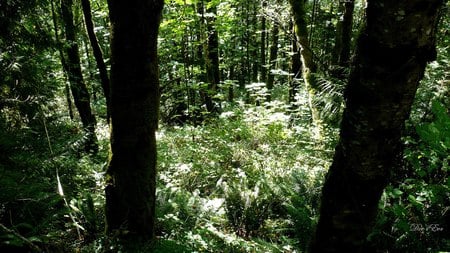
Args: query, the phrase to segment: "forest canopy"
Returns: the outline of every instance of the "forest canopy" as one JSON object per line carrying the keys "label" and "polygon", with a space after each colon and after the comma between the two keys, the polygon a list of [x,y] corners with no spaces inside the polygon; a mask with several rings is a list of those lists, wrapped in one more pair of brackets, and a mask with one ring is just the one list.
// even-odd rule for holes
{"label": "forest canopy", "polygon": [[9,0],[0,3],[0,252],[450,252],[450,194],[449,166],[450,140],[450,2],[442,0],[349,0],[345,1],[315,0],[225,0],[146,0],[142,1],[98,0]]}

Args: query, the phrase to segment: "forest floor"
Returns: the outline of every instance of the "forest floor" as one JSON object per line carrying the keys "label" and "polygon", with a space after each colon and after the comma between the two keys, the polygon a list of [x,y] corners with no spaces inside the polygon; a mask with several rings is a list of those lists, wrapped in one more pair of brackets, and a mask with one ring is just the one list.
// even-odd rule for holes
{"label": "forest floor", "polygon": [[[226,248],[228,252],[292,252],[307,241],[317,216],[318,197],[324,173],[332,157],[333,138],[325,136],[319,140],[312,137],[310,129],[300,127],[295,117],[286,113],[287,106],[279,102],[273,102],[261,107],[240,103],[224,109],[220,115],[199,125],[161,126],[157,134],[158,144],[157,235],[164,242],[176,242],[182,252],[211,252]],[[68,247],[84,252],[97,252],[106,245],[110,245],[102,235],[104,220],[103,174],[106,167],[109,145],[109,131],[106,124],[98,124],[97,132],[101,151],[96,155],[87,155],[82,152],[83,136],[78,125],[64,118],[55,118],[42,121],[33,129],[12,129],[1,136],[2,159],[0,163],[0,184],[3,190],[0,195],[0,223],[11,229],[0,234],[4,249],[21,249],[36,245],[49,251],[64,252]]]}
{"label": "forest floor", "polygon": [[[101,120],[96,129],[100,147],[98,155],[83,154],[83,135],[79,125],[62,116],[38,121],[33,128],[20,129],[16,128],[0,132],[0,225],[0,252],[28,252],[35,246],[44,252],[304,252],[318,218],[320,191],[326,171],[332,161],[338,128],[325,128],[320,137],[310,125],[307,107],[303,106],[293,113],[288,105],[275,100],[262,106],[250,105],[242,102],[224,108],[217,117],[207,118],[202,124],[173,126],[162,125],[157,133],[158,147],[157,217],[156,231],[158,240],[157,245],[140,245],[132,250],[125,250],[115,239],[104,237],[104,172],[106,168],[109,146],[109,128]],[[438,224],[442,230],[446,215],[439,213],[447,204],[448,187],[443,181],[445,177],[433,184],[425,182],[425,178],[398,180],[387,189],[380,204],[381,215],[372,239],[374,243],[386,242],[386,247],[409,249],[416,247],[431,248],[450,248],[450,241],[443,231],[412,231],[409,224]],[[417,157],[415,150],[407,149],[404,157]],[[422,223],[415,221],[421,217]],[[413,143],[411,138],[405,140]]]}

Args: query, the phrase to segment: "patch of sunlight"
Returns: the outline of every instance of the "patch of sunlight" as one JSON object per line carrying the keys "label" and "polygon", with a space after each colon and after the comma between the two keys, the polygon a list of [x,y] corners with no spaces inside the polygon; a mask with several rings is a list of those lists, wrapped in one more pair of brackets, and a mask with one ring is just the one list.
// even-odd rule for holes
{"label": "patch of sunlight", "polygon": [[268,144],[266,143],[262,143],[264,144],[261,144],[259,148],[263,151],[263,152],[268,153],[271,151],[272,151],[272,147]]}
{"label": "patch of sunlight", "polygon": [[233,117],[234,115],[235,117],[235,113],[232,111],[229,111],[221,113],[219,117],[224,119]]}
{"label": "patch of sunlight", "polygon": [[164,138],[165,136],[165,131],[163,130],[159,130],[155,132],[156,136],[156,140],[158,141]]}
{"label": "patch of sunlight", "polygon": [[180,174],[185,173],[189,173],[191,170],[193,166],[191,163],[187,164],[183,164],[185,163],[181,164],[177,164],[173,167],[177,167]]}
{"label": "patch of sunlight", "polygon": [[297,94],[296,92],[295,98],[294,98],[296,102],[295,104],[300,105],[308,105],[309,103],[308,96],[303,92],[304,93],[299,92]]}
{"label": "patch of sunlight", "polygon": [[272,75],[278,75],[289,76],[290,74],[290,73],[285,71],[281,69],[271,69],[270,72]]}
{"label": "patch of sunlight", "polygon": [[256,82],[254,83],[248,84],[244,87],[246,87],[246,89],[251,89],[249,90],[255,89],[259,89],[266,86],[266,84],[264,83],[260,83]]}
{"label": "patch of sunlight", "polygon": [[[98,172],[94,170],[93,171],[93,177],[95,180],[96,185],[98,188],[102,188],[104,185],[104,178],[105,172],[101,171],[103,172]],[[104,167],[106,167],[106,163],[104,163]]]}
{"label": "patch of sunlight", "polygon": [[313,125],[310,129],[311,132],[312,130],[312,137],[314,141],[318,142],[322,142],[324,138],[324,132],[322,124],[320,122],[318,123]]}
{"label": "patch of sunlight", "polygon": [[217,215],[225,215],[226,212],[224,208],[225,199],[223,198],[214,198],[212,199],[205,199],[203,203],[202,209],[203,211],[212,212],[216,214]]}
{"label": "patch of sunlight", "polygon": [[289,120],[289,116],[281,112],[277,112],[275,113],[271,113],[273,114],[269,115],[268,119],[270,123],[279,122],[288,122]]}
{"label": "patch of sunlight", "polygon": [[98,123],[96,127],[96,134],[98,139],[101,140],[109,139],[110,137],[110,133],[109,126],[106,124],[104,124]]}

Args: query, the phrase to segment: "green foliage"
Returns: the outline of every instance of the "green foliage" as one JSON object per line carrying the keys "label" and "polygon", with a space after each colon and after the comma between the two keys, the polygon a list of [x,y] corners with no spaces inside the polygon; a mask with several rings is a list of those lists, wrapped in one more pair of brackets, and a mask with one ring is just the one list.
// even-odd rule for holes
{"label": "green foliage", "polygon": [[449,198],[450,182],[448,178],[449,167],[448,162],[448,150],[450,146],[449,138],[450,134],[450,115],[440,102],[434,100],[431,109],[434,118],[431,122],[419,124],[416,128],[417,134],[416,139],[410,137],[406,139],[406,148],[404,154],[406,160],[405,169],[397,172],[397,182],[387,188],[380,204],[382,209],[375,232],[371,236],[371,240],[376,244],[386,248],[392,248],[403,251],[420,251],[426,252],[440,250],[448,251],[450,247],[450,238],[448,238],[448,222],[449,218],[448,207],[450,203]]}
{"label": "green foliage", "polygon": [[317,150],[307,130],[300,127],[290,128],[290,118],[286,113],[288,106],[278,100],[259,106],[241,104],[226,109],[217,119],[212,119],[206,124],[194,127],[189,125],[164,128],[158,133],[159,155],[158,218],[158,233],[163,238],[180,242],[200,252],[278,252],[291,251],[298,247],[305,248],[312,231],[318,208],[318,195],[324,170],[331,158],[332,150]]}
{"label": "green foliage", "polygon": [[[429,150],[436,152],[434,155],[438,156],[441,159],[446,158],[450,150],[450,119],[449,115],[447,111],[442,104],[441,104],[436,100],[432,102],[432,106],[431,110],[435,118],[433,122],[421,124],[422,125],[417,126],[416,130],[421,139],[429,148]],[[432,154],[426,154],[428,158]],[[433,169],[434,166],[430,168]]]}
{"label": "green foliage", "polygon": [[[79,151],[70,144],[80,138],[81,131],[77,130],[77,126],[60,120],[56,117],[47,119],[32,127],[15,129],[5,122],[6,127],[0,130],[0,148],[2,152],[2,158],[0,162],[0,182],[2,189],[0,196],[0,223],[19,234],[48,252],[61,252],[61,248],[72,248],[72,243],[80,239],[76,231],[81,228],[80,235],[82,239],[87,241],[92,240],[102,224],[101,212],[103,201],[100,194],[101,186],[100,177],[96,176],[96,171],[100,172],[105,153],[102,153],[103,157],[81,157]],[[0,234],[0,250],[17,250],[30,248],[28,244],[13,234]],[[58,193],[58,186],[55,174],[58,169],[60,174],[60,186],[63,190]],[[67,205],[60,193],[64,191],[64,196],[68,201]]]}
{"label": "green foliage", "polygon": [[275,193],[275,186],[263,178],[258,181],[253,188],[249,188],[247,177],[244,172],[239,170],[235,172],[241,177],[239,182],[235,185],[225,185],[225,207],[228,220],[231,226],[237,235],[246,238],[258,234],[258,230],[263,226],[265,221],[278,215],[281,208],[284,201],[281,195]]}
{"label": "green foliage", "polygon": [[[294,104],[286,104],[290,70],[292,32],[289,23],[290,17],[288,1],[268,1],[265,8],[259,1],[205,1],[206,7],[217,6],[217,14],[205,12],[205,17],[215,16],[215,28],[219,35],[220,68],[222,81],[213,93],[204,78],[206,74],[199,52],[206,44],[206,28],[198,9],[199,1],[166,1],[164,19],[160,29],[159,46],[161,82],[161,126],[158,132],[157,240],[154,245],[140,241],[125,242],[114,236],[103,235],[104,215],[103,175],[107,159],[109,130],[104,121],[99,121],[97,132],[100,144],[99,156],[83,155],[83,130],[67,117],[64,89],[65,80],[54,45],[49,1],[27,1],[7,0],[0,4],[0,216],[0,223],[48,252],[170,252],[304,252],[313,233],[317,219],[322,181],[333,155],[343,101],[344,80],[327,77],[337,19],[337,2],[321,1],[312,13],[313,1],[306,2],[306,19],[314,56],[319,66],[318,81],[321,91],[314,100],[325,108],[321,115],[328,123],[322,143],[317,143],[312,130],[307,90],[300,83]],[[380,216],[374,231],[369,238],[371,246],[380,250],[402,252],[450,251],[449,228],[449,150],[450,146],[449,91],[449,19],[444,15],[440,31],[437,61],[430,64],[423,82],[419,88],[410,120],[406,123],[404,162],[394,173],[393,182],[386,190],[380,203]],[[269,31],[275,23],[280,27],[277,58],[273,64],[264,63],[277,80],[271,92],[257,75],[255,81],[253,70],[262,66],[259,57],[262,28],[259,23],[261,16],[266,17],[267,43],[272,35]],[[97,115],[106,115],[105,100],[101,95],[97,69],[87,47],[80,47],[84,76],[93,95],[93,107]],[[109,61],[109,21],[106,1],[92,0],[93,16],[97,35],[105,57]],[[14,233],[2,231],[0,235],[0,252],[28,251],[27,243]],[[205,94],[211,95],[222,111],[216,115],[207,112],[203,102]],[[356,1],[355,29],[362,24],[363,1]],[[79,45],[87,45],[86,36],[80,33]],[[77,24],[82,24],[80,12],[76,9]],[[58,185],[63,189],[64,195],[58,193]],[[269,92],[273,100],[267,102]]]}

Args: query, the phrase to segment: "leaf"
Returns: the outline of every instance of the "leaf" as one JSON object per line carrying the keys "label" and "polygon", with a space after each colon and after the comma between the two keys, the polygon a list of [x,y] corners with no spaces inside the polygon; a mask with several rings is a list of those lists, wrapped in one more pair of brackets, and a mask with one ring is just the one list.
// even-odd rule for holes
{"label": "leaf", "polygon": [[393,193],[393,195],[397,197],[402,195],[403,193],[403,191],[399,190],[401,189],[395,188],[392,193]]}
{"label": "leaf", "polygon": [[43,242],[42,239],[39,238],[35,236],[31,236],[33,237],[29,237],[28,240],[32,242],[36,242],[41,243]]}

